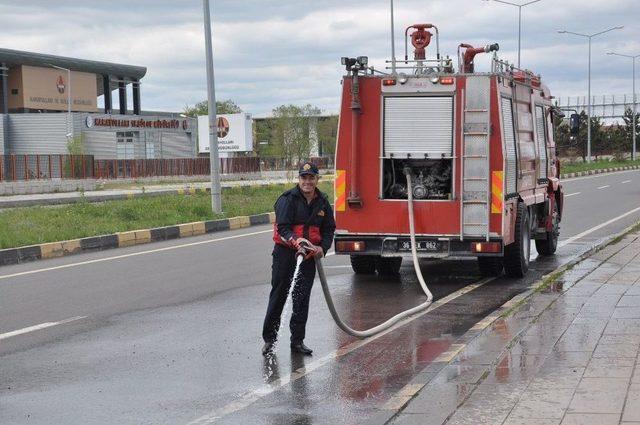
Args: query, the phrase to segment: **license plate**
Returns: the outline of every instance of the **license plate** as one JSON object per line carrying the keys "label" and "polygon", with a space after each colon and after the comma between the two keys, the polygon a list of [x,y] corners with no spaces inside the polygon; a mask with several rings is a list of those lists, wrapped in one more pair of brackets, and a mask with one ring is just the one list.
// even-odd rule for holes
{"label": "license plate", "polygon": [[[441,243],[437,241],[416,241],[416,250],[419,251],[433,252],[437,252],[441,251],[442,247]],[[411,251],[411,240],[400,240],[398,247],[400,251]]]}

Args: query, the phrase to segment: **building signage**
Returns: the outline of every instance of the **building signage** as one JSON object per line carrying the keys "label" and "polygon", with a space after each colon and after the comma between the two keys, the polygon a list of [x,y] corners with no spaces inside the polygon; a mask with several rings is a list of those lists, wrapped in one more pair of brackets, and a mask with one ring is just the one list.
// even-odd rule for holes
{"label": "building signage", "polygon": [[[248,152],[253,150],[253,140],[252,119],[250,114],[242,113],[230,114],[218,115],[216,119],[217,123],[218,149],[220,153],[233,152]],[[200,153],[209,153],[209,123],[208,116],[198,116],[198,141]]]}
{"label": "building signage", "polygon": [[133,118],[125,118],[122,116],[95,116],[89,115],[86,119],[86,127],[91,128],[97,127],[102,128],[135,129],[160,129],[187,130],[189,129],[189,124],[188,120],[167,119],[154,117],[152,118],[141,118],[137,117]]}
{"label": "building signage", "polygon": [[97,83],[95,74],[75,71],[71,71],[71,82],[67,72],[56,69],[22,65],[11,70],[9,77],[10,92],[14,93],[8,99],[10,109],[24,109],[46,110],[67,111],[70,99],[72,111],[97,112]]}

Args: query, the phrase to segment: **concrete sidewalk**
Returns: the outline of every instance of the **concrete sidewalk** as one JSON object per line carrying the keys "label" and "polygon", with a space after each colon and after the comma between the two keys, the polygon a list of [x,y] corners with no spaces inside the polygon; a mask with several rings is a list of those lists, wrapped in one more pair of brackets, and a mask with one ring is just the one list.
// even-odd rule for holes
{"label": "concrete sidewalk", "polygon": [[[102,202],[110,200],[126,199],[144,195],[149,196],[157,196],[171,194],[182,194],[197,191],[209,190],[211,182],[190,182],[177,184],[155,185],[151,184],[143,188],[129,189],[98,190],[94,191],[50,193],[0,196],[0,209],[9,208],[15,208],[38,205],[56,205],[77,203],[82,200],[89,202]],[[226,181],[221,183],[221,187],[226,188],[242,186],[253,186],[288,183],[295,184],[289,179],[263,179],[261,180],[250,180]]]}
{"label": "concrete sidewalk", "polygon": [[638,357],[640,352],[640,232],[636,231],[582,261],[547,286],[543,286],[519,302],[510,302],[497,313],[473,327],[484,330],[467,341],[446,366],[432,373],[433,377],[414,388],[413,395],[390,423],[397,424],[499,424],[503,425],[526,424],[640,424],[640,369]]}

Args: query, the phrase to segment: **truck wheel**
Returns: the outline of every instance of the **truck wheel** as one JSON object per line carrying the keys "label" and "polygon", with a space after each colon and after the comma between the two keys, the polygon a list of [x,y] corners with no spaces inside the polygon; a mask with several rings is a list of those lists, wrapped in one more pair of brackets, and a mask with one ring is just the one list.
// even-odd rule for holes
{"label": "truck wheel", "polygon": [[376,263],[377,272],[381,275],[394,275],[398,274],[402,263],[402,257],[379,257]]}
{"label": "truck wheel", "polygon": [[503,269],[503,257],[478,257],[478,265],[482,276],[497,276],[501,274]]}
{"label": "truck wheel", "polygon": [[554,207],[552,215],[552,231],[546,233],[546,240],[535,240],[536,249],[539,255],[547,256],[554,254],[557,248],[557,244],[559,235],[559,215],[557,203],[554,203]]}
{"label": "truck wheel", "polygon": [[524,203],[518,203],[515,227],[515,241],[511,244],[505,246],[504,263],[505,272],[508,276],[515,277],[523,277],[528,270],[530,254],[530,231],[529,216],[527,208]]}
{"label": "truck wheel", "polygon": [[376,269],[376,256],[358,255],[351,255],[350,258],[353,271],[357,274],[374,274]]}

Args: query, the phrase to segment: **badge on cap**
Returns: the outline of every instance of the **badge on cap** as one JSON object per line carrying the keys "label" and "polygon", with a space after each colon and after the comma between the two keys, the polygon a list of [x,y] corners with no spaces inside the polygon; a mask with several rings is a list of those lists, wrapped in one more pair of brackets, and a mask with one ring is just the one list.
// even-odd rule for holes
{"label": "badge on cap", "polygon": [[303,169],[305,171],[309,171],[307,170],[311,169],[311,165],[309,163],[305,163],[307,164],[304,164]]}

